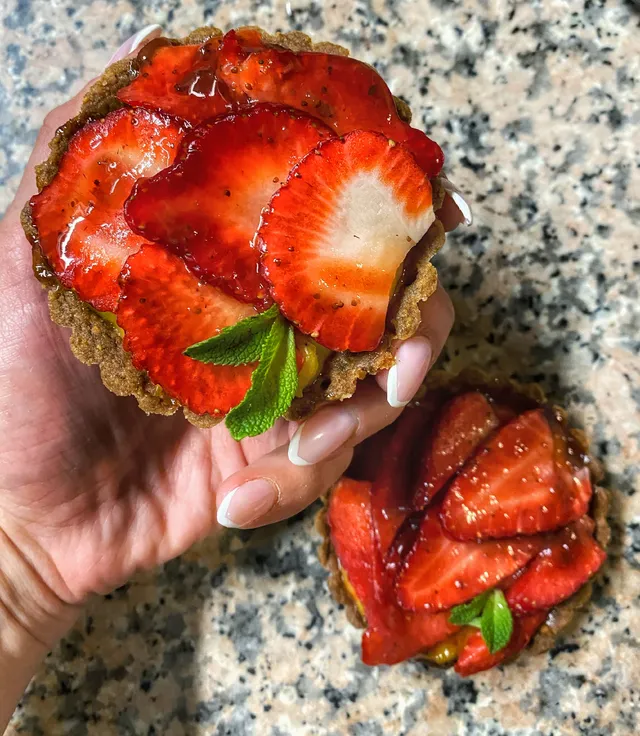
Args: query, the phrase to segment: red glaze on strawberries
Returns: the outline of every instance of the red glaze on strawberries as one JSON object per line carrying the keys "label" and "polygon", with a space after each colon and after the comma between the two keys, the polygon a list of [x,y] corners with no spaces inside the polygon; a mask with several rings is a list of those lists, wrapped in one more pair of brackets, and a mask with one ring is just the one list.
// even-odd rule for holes
{"label": "red glaze on strawberries", "polygon": [[502,541],[474,542],[462,542],[453,538],[444,530],[440,518],[440,507],[433,506],[426,510],[416,542],[405,558],[401,569],[396,579],[396,591],[399,604],[410,610],[426,609],[432,611],[444,611],[469,600],[489,589],[496,587],[502,580],[512,575],[536,555],[542,544],[538,539],[529,537],[520,537]]}
{"label": "red glaze on strawberries", "polygon": [[203,280],[224,290],[235,298],[263,307],[270,303],[268,291],[258,270],[258,253],[251,242],[260,222],[260,213],[296,163],[320,142],[333,135],[327,127],[315,119],[291,109],[268,105],[257,105],[247,111],[220,117],[199,126],[184,138],[175,163],[152,178],[139,181],[125,207],[126,218],[133,230],[151,241],[168,245]]}
{"label": "red glaze on strawberries", "polygon": [[499,426],[499,421],[488,399],[481,392],[468,392],[452,399],[443,407],[436,425],[432,428],[422,460],[420,476],[413,503],[416,509],[424,509],[471,456],[482,442]]}
{"label": "red glaze on strawberries", "polygon": [[117,280],[126,259],[146,242],[145,238],[131,231],[124,217],[123,206],[136,180],[141,176],[152,175],[172,163],[184,131],[180,123],[166,115],[139,109],[120,109],[99,120],[88,123],[72,137],[59,165],[58,171],[52,182],[31,199],[32,216],[38,231],[39,245],[56,275],[64,286],[75,290],[82,299],[101,311],[114,311],[120,291]]}
{"label": "red glaze on strawberries", "polygon": [[387,312],[398,270],[410,249],[420,240],[434,220],[430,183],[407,150],[377,133],[360,131],[322,143],[292,171],[286,183],[273,197],[263,217],[255,240],[262,252],[263,271],[271,286],[271,295],[284,315],[301,330],[329,349],[339,351],[372,351],[378,346],[384,334]]}
{"label": "red glaze on strawberries", "polygon": [[[510,660],[526,647],[553,608],[571,596],[598,571],[606,556],[593,537],[595,522],[586,515],[568,523],[561,520],[588,506],[591,493],[588,459],[576,439],[567,431],[562,417],[536,405],[532,400],[495,385],[454,395],[442,388],[426,394],[378,439],[365,442],[353,470],[368,480],[358,483],[358,514],[346,513],[339,497],[349,480],[343,479],[330,503],[331,537],[337,555],[366,614],[368,626],[363,638],[363,662],[389,664],[422,652],[429,661],[444,662],[457,658],[455,670],[467,676]],[[512,637],[504,649],[490,655],[480,631],[471,625],[446,633],[452,609],[495,587],[501,589],[514,616]],[[459,532],[458,516],[444,511],[450,494],[461,488],[469,494],[464,503],[475,533],[468,538],[455,538],[446,527],[449,520]],[[410,510],[408,501],[415,489],[414,476],[418,472],[429,478],[429,491],[445,490],[444,499],[435,505],[429,493],[415,496],[424,509]],[[495,538],[497,529],[504,535],[505,519],[512,524],[510,536]],[[367,469],[365,461],[372,451],[383,457],[372,459],[374,470]],[[547,531],[540,531],[547,513],[554,518]],[[425,427],[432,426],[423,456]],[[556,507],[547,496],[560,499]],[[536,509],[532,497],[545,508]]]}
{"label": "red glaze on strawberries", "polygon": [[327,518],[331,531],[332,542],[342,569],[365,611],[368,626],[362,638],[362,656],[365,663],[371,665],[397,663],[413,656],[422,650],[436,644],[459,629],[448,622],[445,614],[410,613],[402,611],[394,600],[393,592],[375,542],[371,509],[371,484],[367,481],[355,481],[343,477],[331,493]]}
{"label": "red glaze on strawberries", "polygon": [[525,615],[534,611],[549,609],[571,596],[597,572],[606,559],[606,554],[593,537],[594,523],[590,517],[583,517],[553,536],[516,581],[507,590],[505,594],[507,602],[512,611],[518,615]]}
{"label": "red glaze on strawberries", "polygon": [[122,294],[117,310],[117,322],[124,331],[124,347],[131,355],[135,367],[144,371],[171,396],[197,414],[225,414],[242,400],[251,384],[251,374],[256,365],[229,366],[206,364],[182,355],[184,350],[195,343],[211,337],[224,328],[257,313],[253,308],[234,299],[215,287],[201,283],[187,269],[182,260],[156,244],[147,244],[137,253],[129,258],[121,276]]}
{"label": "red glaze on strawberries", "polygon": [[491,440],[464,467],[448,489],[443,503],[442,516],[445,529],[456,538],[463,540],[509,537],[520,534],[533,534],[557,529],[587,513],[591,490],[587,469],[573,475],[580,483],[567,482],[558,472],[553,432],[542,409],[535,409],[520,415],[499,430]]}
{"label": "red glaze on strawberries", "polygon": [[423,133],[400,119],[393,96],[382,78],[371,66],[351,58],[335,54],[303,51],[296,53],[273,44],[266,45],[257,29],[242,29],[211,40],[200,47],[171,45],[165,40],[155,40],[141,51],[139,74],[131,83],[118,92],[119,99],[129,104],[165,111],[196,124],[227,111],[255,103],[273,103],[297,109],[321,120],[341,136],[357,129],[375,131],[407,147],[430,179],[441,171],[444,159],[441,148]]}
{"label": "red glaze on strawberries", "polygon": [[132,82],[118,91],[117,96],[123,102],[129,105],[169,113],[195,124],[229,111],[235,106],[223,93],[222,86],[215,76],[221,37],[200,45],[173,45],[166,39],[155,39],[142,48],[138,56],[139,72]]}

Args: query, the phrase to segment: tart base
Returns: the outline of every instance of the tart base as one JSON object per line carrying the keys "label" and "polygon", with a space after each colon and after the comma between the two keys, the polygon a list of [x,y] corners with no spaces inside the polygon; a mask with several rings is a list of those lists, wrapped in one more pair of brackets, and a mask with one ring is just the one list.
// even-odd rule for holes
{"label": "tart base", "polygon": [[[142,371],[138,371],[123,348],[121,334],[117,327],[104,319],[73,292],[63,287],[52,272],[39,246],[38,233],[28,201],[21,213],[22,226],[33,247],[35,275],[49,292],[49,307],[52,320],[61,326],[71,328],[70,346],[75,356],[84,363],[99,365],[104,385],[115,394],[122,396],[133,395],[138,401],[140,408],[148,414],[173,414],[182,405],[171,398]],[[370,353],[335,353],[327,360],[321,374],[291,406],[285,418],[292,420],[300,420],[310,415],[321,403],[346,399],[353,395],[358,381],[392,366],[394,362],[391,346],[393,339],[406,339],[414,335],[420,324],[420,302],[426,301],[437,289],[437,272],[430,260],[445,242],[445,232],[437,219],[419,245],[415,279],[405,286],[398,300],[396,314],[379,347]],[[126,59],[111,64],[85,95],[79,114],[59,128],[49,145],[51,153],[48,159],[36,167],[36,182],[39,192],[52,181],[72,136],[90,120],[99,119],[124,105],[114,95],[136,77],[137,60]],[[257,27],[252,27],[259,31],[266,42],[282,46],[294,52],[313,51],[348,56],[348,49],[328,42],[313,43],[308,35],[297,31],[271,34]],[[179,45],[202,43],[223,33],[214,27],[201,27],[182,39],[172,40]],[[197,427],[208,428],[217,425],[224,417],[196,414],[182,406],[186,418]],[[399,116],[406,122],[411,121],[411,110],[404,101],[394,98]],[[434,182],[434,209],[438,209],[444,197],[444,191]]]}
{"label": "tart base", "polygon": [[[366,627],[366,621],[361,613],[355,600],[345,584],[338,559],[332,544],[327,518],[330,490],[322,499],[322,507],[316,517],[315,526],[322,539],[317,552],[320,562],[329,572],[327,583],[329,591],[336,602],[344,606],[347,619],[354,627],[362,629]],[[512,379],[500,377],[490,377],[478,369],[466,369],[456,376],[442,370],[432,372],[419,392],[419,396],[430,390],[444,387],[462,391],[489,387],[504,388],[541,404],[548,404],[544,391],[538,384],[522,384]],[[549,611],[547,618],[526,649],[516,655],[512,662],[525,651],[541,655],[553,648],[559,636],[572,628],[581,614],[585,612],[593,592],[593,582],[590,580],[568,599]],[[595,539],[605,551],[612,537],[607,518],[610,492],[596,484],[602,480],[603,472],[600,463],[589,455],[591,476],[594,483],[594,492],[589,513],[595,521]],[[588,455],[589,443],[583,431],[570,428],[570,433]],[[566,419],[566,412],[561,408],[551,404],[553,410]],[[418,656],[419,661],[437,666]]]}

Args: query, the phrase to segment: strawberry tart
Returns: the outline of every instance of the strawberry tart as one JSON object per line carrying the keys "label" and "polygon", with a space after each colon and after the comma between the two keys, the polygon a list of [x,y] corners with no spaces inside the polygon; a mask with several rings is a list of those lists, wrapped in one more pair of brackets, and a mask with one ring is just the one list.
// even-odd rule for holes
{"label": "strawberry tart", "polygon": [[541,391],[467,371],[455,379],[443,372],[430,377],[420,397],[409,406],[395,424],[362,444],[348,472],[331,492],[317,522],[324,539],[319,556],[330,571],[330,589],[338,602],[345,604],[351,622],[365,629],[362,639],[362,659],[367,665],[394,664],[415,657],[436,665],[451,665],[464,677],[515,659],[529,644],[538,651],[546,650],[591,596],[591,580],[605,561],[609,532],[606,520],[607,493],[596,485],[601,471],[589,455],[584,434],[569,428],[564,411],[548,405]]}
{"label": "strawberry tart", "polygon": [[72,328],[71,348],[80,361],[99,364],[105,385],[119,395],[134,395],[145,412],[170,414],[181,408],[197,426],[211,426],[224,418],[235,439],[266,431],[280,415],[299,419],[319,402],[351,396],[357,380],[392,365],[391,340],[411,337],[420,323],[419,303],[432,295],[438,280],[430,259],[445,240],[438,212],[446,195],[441,173],[444,158],[439,146],[411,124],[408,106],[394,98],[379,73],[332,44],[314,44],[301,33],[269,35],[253,27],[227,32],[204,27],[183,40],[155,39],[135,59],[114,63],[86,94],[80,114],[56,132],[49,159],[37,168],[38,192],[23,209],[23,226],[33,246],[35,273],[49,290],[50,313],[58,324]]}

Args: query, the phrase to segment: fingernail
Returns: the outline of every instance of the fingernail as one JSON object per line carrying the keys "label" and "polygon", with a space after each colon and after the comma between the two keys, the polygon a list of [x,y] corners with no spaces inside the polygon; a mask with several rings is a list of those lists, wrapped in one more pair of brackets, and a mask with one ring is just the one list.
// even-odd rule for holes
{"label": "fingernail", "polygon": [[396,363],[388,370],[387,387],[387,401],[393,408],[401,408],[407,405],[416,393],[425,377],[430,365],[432,354],[431,344],[427,338],[418,336],[401,343],[395,355]]}
{"label": "fingernail", "polygon": [[111,64],[124,58],[136,50],[154,33],[162,30],[161,26],[157,24],[153,24],[147,26],[126,40],[113,55],[107,64]]}
{"label": "fingernail", "polygon": [[217,521],[221,526],[234,529],[247,527],[265,515],[276,504],[278,497],[277,488],[268,479],[259,478],[247,482],[234,489],[224,497],[217,511]]}
{"label": "fingernail", "polygon": [[344,408],[332,408],[321,410],[299,427],[289,444],[288,457],[293,464],[299,466],[305,466],[317,463],[329,456],[347,442],[356,433],[358,426],[358,419],[352,412]]}
{"label": "fingernail", "polygon": [[440,176],[440,182],[455,204],[460,211],[463,217],[465,225],[470,226],[473,221],[473,214],[470,206],[459,189],[449,180],[444,176]]}

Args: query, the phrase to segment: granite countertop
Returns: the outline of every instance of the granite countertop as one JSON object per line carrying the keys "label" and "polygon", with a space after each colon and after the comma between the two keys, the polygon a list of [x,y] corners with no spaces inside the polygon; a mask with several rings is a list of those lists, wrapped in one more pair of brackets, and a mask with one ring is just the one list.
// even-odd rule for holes
{"label": "granite countertop", "polygon": [[493,2],[482,0],[235,1],[205,0],[5,0],[0,11],[0,46],[6,71],[0,84],[0,211],[11,198],[44,114],[99,73],[118,43],[148,23],[159,23],[174,36],[206,22],[223,27],[254,22],[268,29],[297,29],[348,46],[357,57],[375,63],[395,91],[413,105],[415,122],[444,145],[450,177],[475,200],[475,225],[452,236],[436,265],[457,306],[458,324],[446,353],[454,367],[477,362],[541,382],[591,434],[596,453],[605,461],[613,494],[613,543],[606,573],[579,625],[546,656],[525,656],[514,665],[463,681],[450,671],[426,670],[416,664],[370,669],[359,663],[359,636],[327,595],[326,576],[315,556],[314,510],[278,528],[209,540],[159,571],[141,576],[95,605],[39,671],[12,722],[18,732],[32,734],[222,734],[241,735],[516,734],[631,734],[640,732],[640,495],[637,491],[640,456],[640,320],[638,285],[640,262],[640,7],[624,0]]}

